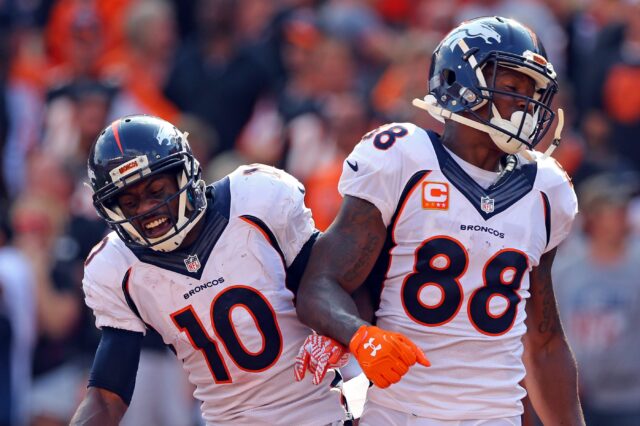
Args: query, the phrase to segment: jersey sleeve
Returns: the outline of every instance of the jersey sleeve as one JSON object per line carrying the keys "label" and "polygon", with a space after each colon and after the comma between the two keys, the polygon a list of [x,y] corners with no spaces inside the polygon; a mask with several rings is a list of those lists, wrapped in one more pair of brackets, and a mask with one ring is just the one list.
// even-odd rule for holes
{"label": "jersey sleeve", "polygon": [[566,173],[553,158],[546,160],[552,163],[547,169],[550,175],[549,184],[543,190],[547,196],[549,201],[550,230],[549,241],[545,251],[547,252],[558,246],[569,234],[576,215],[578,211],[578,206],[577,197],[570,179]]}
{"label": "jersey sleeve", "polygon": [[263,222],[275,237],[284,257],[287,268],[291,265],[304,245],[311,237],[315,231],[315,227],[311,211],[304,203],[305,190],[303,185],[294,177],[283,171],[266,165],[251,165],[242,167],[235,172],[234,195],[239,193],[238,208],[238,214],[254,216]]}
{"label": "jersey sleeve", "polygon": [[106,246],[102,248],[98,245],[91,253],[84,269],[83,287],[86,305],[93,310],[96,321],[96,328],[108,327],[145,333],[147,329],[141,319],[136,316],[126,302],[122,283],[127,270],[127,266],[122,257],[112,245],[107,241]]}
{"label": "jersey sleeve", "polygon": [[338,189],[342,196],[353,196],[370,202],[380,211],[385,226],[389,226],[403,188],[404,177],[403,150],[401,146],[403,138],[412,136],[416,126],[396,123],[387,125],[375,130],[364,136],[344,162]]}

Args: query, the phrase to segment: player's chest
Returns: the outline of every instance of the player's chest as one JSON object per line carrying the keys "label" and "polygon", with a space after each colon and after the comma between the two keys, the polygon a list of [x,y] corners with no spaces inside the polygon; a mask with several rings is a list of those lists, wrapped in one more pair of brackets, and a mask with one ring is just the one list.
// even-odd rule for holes
{"label": "player's chest", "polygon": [[508,192],[475,192],[462,190],[439,172],[434,171],[423,178],[409,190],[399,207],[389,230],[397,247],[396,251],[404,252],[418,249],[430,240],[447,239],[455,246],[459,246],[465,257],[488,256],[504,250],[511,249],[526,253],[536,265],[546,246],[549,224],[544,200],[540,193],[532,189],[514,197]]}
{"label": "player's chest", "polygon": [[208,320],[215,317],[229,317],[238,306],[249,312],[281,309],[290,303],[292,295],[285,287],[285,272],[282,260],[278,253],[267,244],[255,243],[229,234],[222,236],[211,252],[204,258],[196,254],[185,256],[184,263],[201,272],[197,276],[142,263],[134,266],[128,288],[132,300],[135,304],[144,320],[156,328],[179,331],[181,322],[192,322]]}
{"label": "player's chest", "polygon": [[505,202],[505,198],[513,194],[462,191],[439,173],[431,172],[407,191],[389,229],[392,243],[389,250],[390,260],[386,275],[388,281],[384,287],[382,307],[392,309],[402,307],[408,321],[432,327],[452,323],[449,333],[480,333],[492,336],[503,335],[513,329],[518,313],[522,311],[520,302],[528,296],[529,272],[536,265],[545,249],[548,237],[543,197],[532,190],[525,191]]}

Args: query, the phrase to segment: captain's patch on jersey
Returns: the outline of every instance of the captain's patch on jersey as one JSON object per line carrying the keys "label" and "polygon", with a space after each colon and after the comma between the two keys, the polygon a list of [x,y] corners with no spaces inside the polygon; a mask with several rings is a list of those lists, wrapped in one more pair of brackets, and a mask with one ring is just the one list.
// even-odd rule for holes
{"label": "captain's patch on jersey", "polygon": [[449,186],[447,183],[439,182],[425,181],[422,185],[422,205],[423,209],[442,210],[448,210],[449,206]]}

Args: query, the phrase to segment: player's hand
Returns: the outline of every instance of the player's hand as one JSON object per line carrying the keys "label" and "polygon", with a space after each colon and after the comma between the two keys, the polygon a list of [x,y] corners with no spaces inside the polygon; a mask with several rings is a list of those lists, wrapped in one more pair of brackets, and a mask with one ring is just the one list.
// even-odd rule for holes
{"label": "player's hand", "polygon": [[300,349],[296,359],[294,367],[295,377],[297,381],[301,381],[305,376],[307,369],[313,376],[312,383],[317,386],[324,378],[328,369],[342,367],[346,365],[349,357],[349,353],[347,348],[335,340],[329,337],[315,334],[308,336]]}
{"label": "player's hand", "polygon": [[408,372],[409,367],[417,362],[422,365],[428,367],[430,363],[421,350],[407,337],[399,333],[387,331],[374,326],[362,325],[351,339],[349,347],[351,352],[358,361],[365,375],[378,387],[385,388],[399,381],[404,374]]}

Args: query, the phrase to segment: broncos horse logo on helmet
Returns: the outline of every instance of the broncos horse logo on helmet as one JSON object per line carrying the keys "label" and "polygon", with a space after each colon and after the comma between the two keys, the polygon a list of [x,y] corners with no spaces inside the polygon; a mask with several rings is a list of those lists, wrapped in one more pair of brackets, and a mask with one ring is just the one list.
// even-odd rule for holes
{"label": "broncos horse logo on helmet", "polygon": [[[424,100],[414,99],[414,105],[425,109],[439,121],[452,120],[487,133],[498,147],[505,152],[511,154],[528,149],[532,149],[541,141],[553,122],[555,114],[551,109],[552,100],[558,89],[556,74],[543,46],[533,31],[515,20],[499,17],[483,17],[464,22],[448,34],[436,48],[433,54],[429,77],[429,92]],[[495,89],[496,67],[506,67],[525,74],[535,81],[535,94],[531,97]],[[515,112],[508,118],[502,118],[493,100],[494,94],[519,98],[525,105],[524,110]],[[482,117],[477,111],[485,105],[489,106],[490,118]],[[485,74],[487,67],[493,67],[493,74]],[[493,81],[487,81],[485,75],[493,75]],[[559,129],[556,133],[559,141]]]}
{"label": "broncos horse logo on helmet", "polygon": [[450,49],[453,50],[458,47],[458,40],[479,37],[483,39],[486,44],[493,44],[492,40],[495,40],[496,43],[500,43],[501,39],[501,35],[492,26],[485,22],[476,20],[468,21],[464,27],[459,27],[451,31],[445,39],[447,42]]}
{"label": "broncos horse logo on helmet", "polygon": [[[181,132],[170,123],[159,118],[145,115],[133,115],[114,121],[101,132],[91,149],[88,160],[88,175],[93,193],[93,203],[98,213],[128,246],[148,247],[158,251],[171,251],[179,247],[188,232],[202,217],[206,208],[205,184],[201,177],[201,167],[194,157],[187,141],[187,134]],[[152,209],[131,217],[126,217],[116,201],[118,196],[126,189],[145,179],[161,173],[175,173],[179,190]],[[152,216],[162,209],[168,211],[167,205],[178,198],[178,208],[177,217],[170,213],[171,229],[164,234],[155,238],[148,238],[138,224],[142,219]]]}

